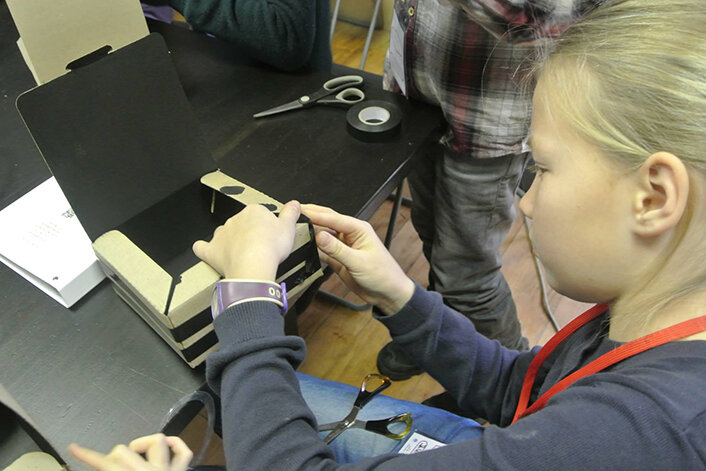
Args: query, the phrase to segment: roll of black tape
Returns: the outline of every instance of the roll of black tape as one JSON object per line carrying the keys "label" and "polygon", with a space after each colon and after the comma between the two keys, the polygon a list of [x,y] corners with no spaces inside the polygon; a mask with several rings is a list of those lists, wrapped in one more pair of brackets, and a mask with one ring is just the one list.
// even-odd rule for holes
{"label": "roll of black tape", "polygon": [[394,104],[390,102],[379,100],[367,100],[354,105],[347,111],[347,126],[349,133],[354,137],[365,142],[379,142],[386,141],[397,133],[401,126],[402,114],[399,108]]}

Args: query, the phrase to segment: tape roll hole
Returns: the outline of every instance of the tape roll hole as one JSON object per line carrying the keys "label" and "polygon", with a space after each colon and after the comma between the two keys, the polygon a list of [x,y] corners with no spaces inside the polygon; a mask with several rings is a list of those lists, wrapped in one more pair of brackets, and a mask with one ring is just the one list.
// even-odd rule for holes
{"label": "tape roll hole", "polygon": [[391,116],[389,111],[383,107],[377,106],[371,106],[363,109],[359,112],[358,117],[360,121],[368,125],[374,126],[383,124],[389,121]]}

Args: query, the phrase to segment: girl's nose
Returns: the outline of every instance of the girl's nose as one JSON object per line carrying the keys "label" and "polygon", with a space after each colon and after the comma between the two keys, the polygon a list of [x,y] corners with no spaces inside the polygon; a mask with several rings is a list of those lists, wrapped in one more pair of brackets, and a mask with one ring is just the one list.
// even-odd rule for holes
{"label": "girl's nose", "polygon": [[519,208],[522,213],[526,216],[531,219],[532,218],[533,204],[536,183],[536,179],[527,191],[522,197],[519,203]]}

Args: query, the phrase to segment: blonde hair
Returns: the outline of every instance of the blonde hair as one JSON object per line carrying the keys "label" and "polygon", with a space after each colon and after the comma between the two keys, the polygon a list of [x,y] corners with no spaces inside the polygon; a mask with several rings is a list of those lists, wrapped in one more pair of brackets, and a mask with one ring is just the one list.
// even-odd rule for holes
{"label": "blonde hair", "polygon": [[702,290],[706,285],[706,245],[703,234],[691,234],[689,246],[693,249],[691,260],[675,260],[673,254],[686,235],[693,214],[696,198],[704,199],[703,189],[696,191],[695,179],[698,174],[701,181],[706,175],[706,0],[627,0],[606,3],[593,11],[582,21],[569,27],[553,47],[553,51],[540,62],[537,72],[554,113],[558,115],[583,138],[599,147],[610,160],[627,169],[637,169],[647,157],[658,151],[667,151],[679,157],[689,169],[692,186],[687,212],[682,220],[674,243],[661,262],[676,273],[671,282],[646,280],[640,298],[621,302],[622,307],[645,316],[645,322],[668,303],[696,290]]}

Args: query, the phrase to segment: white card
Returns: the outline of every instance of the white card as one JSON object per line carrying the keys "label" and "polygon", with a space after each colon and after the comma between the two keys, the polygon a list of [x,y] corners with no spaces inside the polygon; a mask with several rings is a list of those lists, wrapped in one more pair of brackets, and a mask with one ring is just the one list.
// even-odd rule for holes
{"label": "white card", "polygon": [[75,215],[54,177],[52,177],[7,207],[0,212],[0,260],[26,279],[63,305],[69,307],[99,283],[105,276],[92,248],[91,242]]}
{"label": "white card", "polygon": [[401,454],[412,454],[434,449],[447,445],[443,443],[422,434],[422,433],[415,431],[407,440],[398,453]]}
{"label": "white card", "polygon": [[404,95],[407,96],[407,88],[405,78],[405,32],[398,18],[397,14],[393,11],[390,35],[389,52],[389,59],[390,69],[394,78]]}

